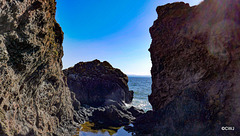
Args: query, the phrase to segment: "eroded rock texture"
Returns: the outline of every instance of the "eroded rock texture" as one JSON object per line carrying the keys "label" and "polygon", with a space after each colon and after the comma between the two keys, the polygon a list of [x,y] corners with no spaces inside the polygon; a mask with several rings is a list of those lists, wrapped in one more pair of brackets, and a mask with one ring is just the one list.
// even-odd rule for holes
{"label": "eroded rock texture", "polygon": [[0,3],[0,135],[6,134],[9,135],[54,135],[67,135],[67,125],[70,124],[73,116],[71,103],[70,92],[67,88],[63,80],[62,65],[61,59],[63,55],[62,43],[63,39],[63,33],[59,25],[55,19],[55,0],[1,0]]}
{"label": "eroded rock texture", "polygon": [[64,70],[64,73],[67,78],[67,82],[70,90],[75,93],[76,99],[82,104],[86,104],[95,107],[114,104],[113,105],[117,104],[124,105],[124,103],[129,103],[132,101],[133,97],[133,91],[129,91],[128,84],[127,86],[128,78],[128,77],[118,69],[113,68],[107,61],[101,62],[98,60],[93,60],[95,61],[87,62],[81,62],[77,64],[73,67]]}
{"label": "eroded rock texture", "polygon": [[[152,39],[152,43],[150,48],[151,58],[153,66],[151,71],[153,83],[152,86],[152,93],[148,98],[155,112],[153,117],[159,120],[153,127],[159,126],[155,129],[159,135],[218,135],[234,135],[239,134],[240,120],[240,62],[240,4],[240,0],[206,0],[199,5],[192,7],[184,3],[178,3],[168,4],[157,8],[158,18],[150,29]],[[235,127],[235,131],[230,131],[226,132],[221,130],[221,126],[230,126]],[[139,123],[142,122],[144,119],[139,119]]]}

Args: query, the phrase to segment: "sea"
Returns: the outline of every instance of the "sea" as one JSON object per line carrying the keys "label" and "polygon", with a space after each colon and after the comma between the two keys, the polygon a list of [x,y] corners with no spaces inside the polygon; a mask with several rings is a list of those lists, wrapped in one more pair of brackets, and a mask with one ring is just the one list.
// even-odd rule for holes
{"label": "sea", "polygon": [[140,109],[143,109],[145,111],[151,110],[152,108],[149,102],[148,101],[148,95],[152,94],[151,93],[151,87],[152,81],[150,75],[149,77],[137,76],[129,76],[129,83],[128,81],[129,90],[133,90],[134,92],[134,96],[133,100],[131,104],[132,105]]}
{"label": "sea", "polygon": [[[134,92],[134,97],[132,103],[127,106],[134,106],[140,109],[143,109],[145,112],[152,109],[152,108],[149,102],[148,101],[148,95],[152,94],[151,93],[151,87],[152,81],[150,75],[149,77],[145,76],[129,76],[128,79],[129,79],[128,86],[129,86],[129,90],[133,90]],[[132,136],[133,134],[128,132],[124,130],[124,127],[116,128],[112,128],[100,130],[92,130],[91,127],[92,124],[88,122],[85,124],[83,124],[82,128],[84,129],[80,130],[79,131],[79,136]]]}

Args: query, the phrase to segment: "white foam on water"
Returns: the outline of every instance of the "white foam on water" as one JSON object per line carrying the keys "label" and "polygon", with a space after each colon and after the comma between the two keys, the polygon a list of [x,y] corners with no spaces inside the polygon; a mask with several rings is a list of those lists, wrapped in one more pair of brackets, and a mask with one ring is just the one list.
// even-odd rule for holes
{"label": "white foam on water", "polygon": [[144,100],[134,99],[133,100],[132,104],[135,108],[136,107],[140,109],[143,109],[145,111],[151,110],[152,108],[149,102]]}
{"label": "white foam on water", "polygon": [[152,110],[152,108],[149,102],[148,101],[148,96],[151,92],[151,83],[152,85],[151,78],[149,77],[129,77],[129,83],[128,81],[129,89],[134,91],[134,96],[133,100],[131,104],[131,106],[138,107],[136,108],[143,109],[145,111]]}

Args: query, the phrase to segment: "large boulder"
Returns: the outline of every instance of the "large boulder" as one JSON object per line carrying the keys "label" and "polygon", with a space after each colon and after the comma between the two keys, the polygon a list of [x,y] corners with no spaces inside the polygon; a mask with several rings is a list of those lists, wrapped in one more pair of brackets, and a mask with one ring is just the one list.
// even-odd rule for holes
{"label": "large boulder", "polygon": [[122,126],[127,125],[133,122],[136,118],[144,113],[144,111],[127,105],[124,103],[131,103],[133,96],[133,91],[129,91],[127,83],[129,78],[122,72],[119,69],[113,68],[107,61],[101,62],[99,60],[95,60],[90,62],[81,62],[77,64],[73,67],[64,70],[65,77],[67,78],[67,83],[71,91],[72,95],[73,105],[75,110],[77,114],[74,114],[74,120],[79,123],[85,122],[89,121],[95,123],[95,129],[104,129],[110,127],[118,127]]}
{"label": "large boulder", "polygon": [[[151,46],[149,50],[151,54],[152,66],[151,72],[152,76],[152,92],[149,99],[154,111],[147,116],[138,119],[136,127],[140,127],[144,120],[151,120],[155,124],[150,131],[154,131],[156,135],[240,135],[240,83],[240,41],[240,0],[205,0],[197,6],[191,7],[187,3],[179,2],[157,7],[158,18],[150,29],[152,40]],[[235,131],[223,131],[221,127],[234,127]],[[152,122],[149,122],[144,125],[146,126]]]}
{"label": "large boulder", "polygon": [[64,73],[67,78],[67,83],[70,90],[75,93],[76,99],[82,104],[83,104],[95,107],[107,105],[112,105],[110,104],[117,105],[117,104],[124,105],[125,103],[129,103],[132,101],[133,97],[133,91],[129,91],[128,84],[127,86],[128,78],[128,77],[118,69],[113,68],[108,62],[104,61],[105,62],[101,62],[98,60],[93,60],[95,61],[87,62],[81,62],[75,65],[75,66],[64,70]]}

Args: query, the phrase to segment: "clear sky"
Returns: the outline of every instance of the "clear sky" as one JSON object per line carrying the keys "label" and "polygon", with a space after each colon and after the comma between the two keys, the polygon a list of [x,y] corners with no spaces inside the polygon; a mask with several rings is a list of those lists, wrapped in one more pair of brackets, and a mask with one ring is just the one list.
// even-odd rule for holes
{"label": "clear sky", "polygon": [[[64,32],[64,39],[63,46],[64,50],[63,65],[64,69],[72,66],[81,61],[90,61],[96,59],[103,61],[105,60],[111,63],[115,67],[120,69],[125,73],[129,75],[150,75],[151,64],[150,55],[148,51],[151,41],[149,30],[157,16],[155,9],[158,6],[177,1],[178,0],[73,0],[69,1],[65,0],[57,0],[57,10],[56,19],[60,24]],[[185,2],[190,3],[191,6],[200,3],[201,0],[182,0]]]}

